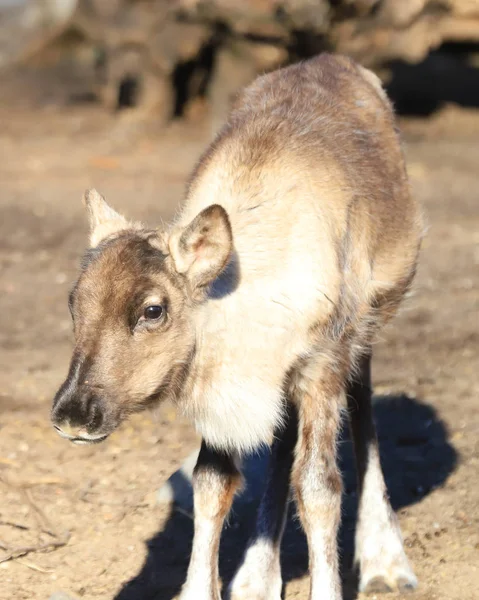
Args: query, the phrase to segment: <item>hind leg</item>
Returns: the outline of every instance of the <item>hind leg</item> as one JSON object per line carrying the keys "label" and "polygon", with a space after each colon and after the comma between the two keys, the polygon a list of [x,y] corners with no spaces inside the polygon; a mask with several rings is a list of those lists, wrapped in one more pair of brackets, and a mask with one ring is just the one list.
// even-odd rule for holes
{"label": "hind leg", "polygon": [[295,458],[292,471],[292,483],[295,493],[299,515],[308,540],[310,580],[309,600],[341,600],[342,596],[338,559],[337,536],[340,520],[342,483],[337,463],[337,438],[340,428],[340,416],[345,394],[343,374],[336,371],[335,366],[320,359],[313,359],[297,375],[295,385],[299,416],[298,439],[295,450]]}
{"label": "hind leg", "polygon": [[354,377],[348,388],[348,410],[357,463],[359,496],[359,507],[356,537],[355,561],[360,570],[360,591],[368,593],[393,591],[398,590],[402,592],[413,590],[417,585],[417,580],[408,562],[403,546],[402,537],[397,519],[390,505],[381,468],[378,445],[372,410],[371,395],[371,355],[362,358],[360,374]]}

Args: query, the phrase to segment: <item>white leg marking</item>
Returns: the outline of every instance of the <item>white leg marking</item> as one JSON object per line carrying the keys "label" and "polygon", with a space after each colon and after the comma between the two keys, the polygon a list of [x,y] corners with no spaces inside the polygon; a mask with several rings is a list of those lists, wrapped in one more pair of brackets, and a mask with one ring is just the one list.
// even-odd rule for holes
{"label": "white leg marking", "polygon": [[281,600],[282,585],[279,547],[275,546],[272,541],[266,538],[259,538],[248,548],[243,562],[230,585],[228,600]]}
{"label": "white leg marking", "polygon": [[332,552],[336,553],[336,548],[331,548],[331,532],[321,528],[318,524],[309,539],[310,553],[312,556],[310,559],[311,591],[310,600],[341,600],[341,585],[339,579],[339,574],[337,558]]}
{"label": "white leg marking", "polygon": [[211,553],[211,548],[215,545],[215,541],[217,534],[218,525],[215,520],[207,519],[199,519],[195,525],[195,532],[192,553],[188,573],[187,580],[181,592],[180,600],[220,600],[220,592],[218,583],[216,570],[210,563],[208,559]]}
{"label": "white leg marking", "polygon": [[409,591],[417,587],[417,580],[410,566],[403,547],[402,537],[396,516],[390,506],[380,465],[377,446],[371,445],[364,479],[359,511],[356,538],[356,562],[360,567],[360,591],[370,592],[391,591],[398,589],[402,591]]}

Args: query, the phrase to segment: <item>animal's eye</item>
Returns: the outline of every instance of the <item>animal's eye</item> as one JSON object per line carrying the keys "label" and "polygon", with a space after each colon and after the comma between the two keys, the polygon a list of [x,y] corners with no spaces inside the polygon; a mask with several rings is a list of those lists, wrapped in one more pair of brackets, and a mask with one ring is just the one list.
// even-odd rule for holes
{"label": "animal's eye", "polygon": [[144,311],[143,315],[146,320],[157,320],[162,316],[163,312],[163,307],[159,305],[153,305],[151,306],[147,306],[144,310]]}

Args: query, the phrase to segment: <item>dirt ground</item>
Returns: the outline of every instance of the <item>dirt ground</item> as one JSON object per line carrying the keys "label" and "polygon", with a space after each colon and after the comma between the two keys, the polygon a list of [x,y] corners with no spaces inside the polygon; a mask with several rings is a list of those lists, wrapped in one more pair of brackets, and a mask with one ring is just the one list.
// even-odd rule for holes
{"label": "dirt ground", "polygon": [[[80,200],[84,188],[95,185],[117,208],[136,218],[159,224],[174,213],[182,194],[185,179],[208,139],[208,125],[175,122],[166,132],[153,126],[140,128],[126,112],[119,118],[108,117],[95,106],[57,105],[54,92],[17,83],[12,87],[3,86],[0,108],[0,357],[0,560],[14,548],[67,539],[66,546],[0,563],[0,596],[1,600],[46,599],[61,589],[74,597],[101,600],[171,600],[178,592],[185,575],[193,524],[188,512],[166,509],[155,504],[155,492],[197,444],[195,433],[167,405],[155,413],[136,416],[102,445],[91,447],[74,447],[57,436],[49,424],[49,409],[54,392],[66,374],[72,340],[66,297],[86,241],[86,222]],[[402,120],[412,190],[424,204],[430,224],[413,297],[377,345],[374,366],[377,417],[388,484],[420,586],[410,599],[478,600],[479,596],[479,383],[477,372],[479,353],[479,209],[478,200],[479,112],[449,106],[425,120]],[[307,549],[293,510],[284,542],[285,599],[307,598]],[[350,443],[342,443],[345,484],[342,547],[345,599],[357,598],[351,564],[355,498]],[[220,564],[225,581],[232,573],[247,535],[251,515],[235,513],[226,528]]]}

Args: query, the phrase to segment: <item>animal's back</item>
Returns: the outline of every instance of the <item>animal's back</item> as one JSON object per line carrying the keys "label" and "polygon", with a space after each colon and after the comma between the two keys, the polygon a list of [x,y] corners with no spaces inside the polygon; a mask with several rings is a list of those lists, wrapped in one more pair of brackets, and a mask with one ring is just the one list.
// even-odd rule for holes
{"label": "animal's back", "polygon": [[354,263],[368,281],[388,282],[406,276],[402,263],[409,263],[416,252],[421,226],[418,208],[410,196],[400,144],[395,128],[393,112],[376,76],[346,58],[324,54],[316,58],[260,77],[241,94],[226,126],[200,162],[191,181],[185,215],[185,221],[212,202],[217,202],[227,209],[232,223],[236,247],[244,265],[243,274],[247,277],[249,264],[256,275],[275,272],[293,260],[298,270],[298,258],[318,254],[312,261],[323,273],[327,264],[332,277],[327,285],[338,286],[338,275],[331,267],[331,261],[343,268],[346,262]]}

